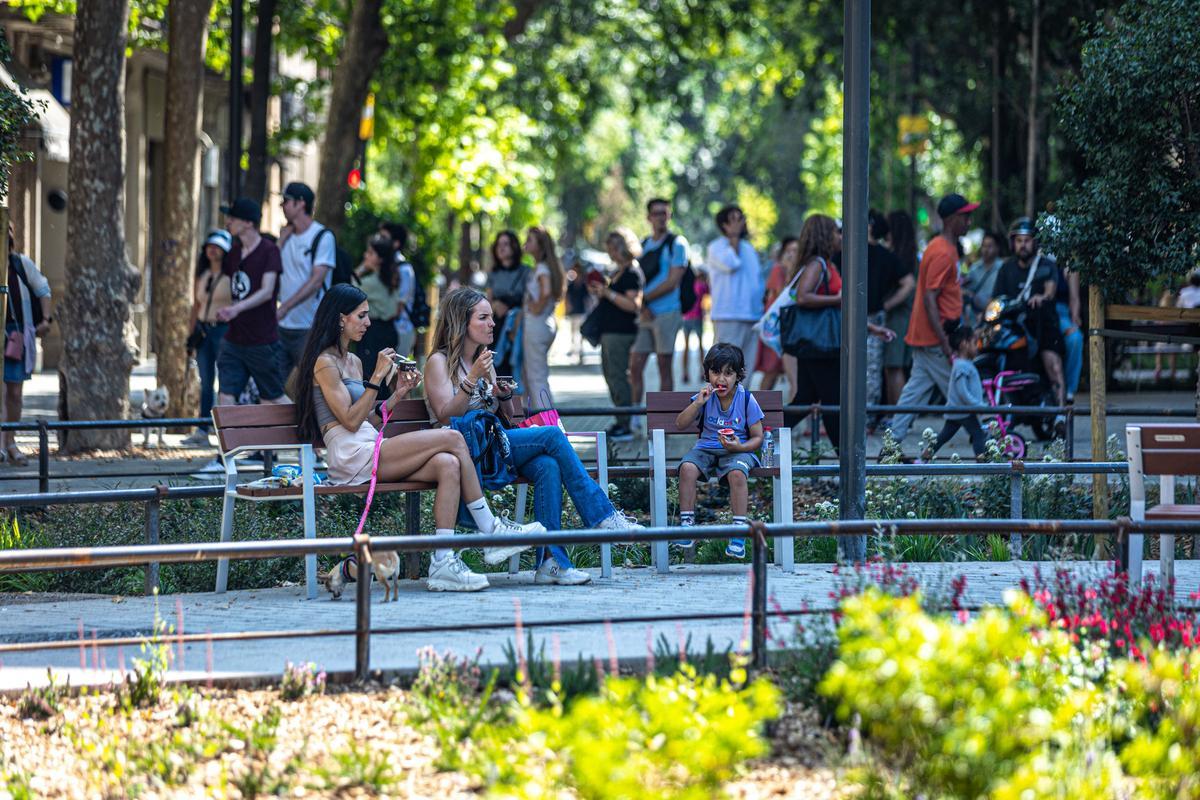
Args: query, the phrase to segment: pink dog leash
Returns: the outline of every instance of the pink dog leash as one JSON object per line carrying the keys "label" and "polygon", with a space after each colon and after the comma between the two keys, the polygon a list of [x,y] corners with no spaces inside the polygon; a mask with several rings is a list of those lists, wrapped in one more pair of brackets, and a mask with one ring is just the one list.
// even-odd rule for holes
{"label": "pink dog leash", "polygon": [[362,540],[364,544],[364,556],[367,564],[372,563],[369,547],[369,536],[362,533],[373,499],[377,482],[378,465],[384,432],[390,415],[385,402],[380,405],[380,411],[382,422],[375,441],[373,454],[370,484],[365,503],[365,507],[353,537],[356,545]]}

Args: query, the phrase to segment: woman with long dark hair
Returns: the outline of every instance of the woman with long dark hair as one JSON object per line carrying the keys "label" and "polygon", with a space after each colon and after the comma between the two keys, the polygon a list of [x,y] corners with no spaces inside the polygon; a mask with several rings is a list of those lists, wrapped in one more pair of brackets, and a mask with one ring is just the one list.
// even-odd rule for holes
{"label": "woman with long dark hair", "polygon": [[[842,300],[842,279],[832,257],[840,250],[842,233],[834,219],[822,214],[814,214],[807,217],[799,237],[797,262],[801,273],[794,290],[797,306],[808,308],[840,307]],[[830,356],[797,358],[791,355],[784,355],[785,367],[796,376],[795,392],[790,405],[807,406],[814,404],[837,405],[840,401],[840,356],[835,352]],[[821,411],[828,438],[836,451],[840,445],[840,418],[837,412]],[[868,322],[868,332],[886,340],[895,335],[889,330]],[[793,425],[808,415],[802,412],[796,419],[788,415],[787,423]]]}
{"label": "woman with long dark hair", "polygon": [[360,264],[355,273],[359,279],[359,286],[366,295],[371,312],[371,323],[355,350],[363,364],[375,364],[378,353],[385,349],[397,347],[397,336],[395,321],[399,311],[398,277],[394,257],[394,249],[391,239],[381,236],[374,236],[368,242]]}
{"label": "woman with long dark hair", "polygon": [[[451,419],[478,408],[512,415],[515,411],[511,384],[498,382],[490,348],[496,327],[490,302],[482,293],[470,288],[459,288],[447,294],[442,300],[436,320],[433,347],[425,367],[426,402],[433,424],[448,425]],[[560,530],[564,487],[572,499],[586,528],[627,529],[641,527],[615,508],[583,466],[564,434],[556,425],[507,430],[513,461],[518,473],[534,484],[534,518],[548,530]],[[575,569],[564,548],[555,546],[539,552],[535,583],[576,585],[590,582],[589,573]]]}
{"label": "woman with long dark hair", "polygon": [[[361,360],[349,350],[352,343],[360,341],[371,324],[366,293],[351,284],[334,285],[320,300],[297,373],[311,376],[310,391],[298,391],[297,410],[300,433],[305,440],[324,438],[330,480],[338,484],[359,484],[370,480],[376,438],[381,420],[381,405],[390,411],[422,380],[419,371],[396,371],[393,349],[386,348],[378,354],[369,380],[364,380]],[[406,480],[437,484],[434,512],[437,535],[453,535],[461,495],[481,533],[512,534],[544,531],[540,524],[519,525],[493,515],[483,495],[475,468],[461,434],[451,429],[412,431],[384,439],[380,448],[377,475],[379,481],[392,482]],[[489,586],[485,576],[472,572],[453,550],[435,550],[426,587],[433,591],[476,591]],[[528,548],[517,545],[485,549],[485,561],[496,564]],[[394,378],[392,396],[382,403],[377,402],[382,386]]]}
{"label": "woman with long dark hair", "polygon": [[486,294],[494,312],[497,335],[494,345],[497,357],[495,366],[501,375],[514,375],[521,359],[516,358],[515,338],[519,326],[525,288],[530,269],[522,263],[522,248],[517,234],[511,230],[504,230],[497,234],[491,248],[492,266],[487,279]]}
{"label": "woman with long dark hair", "polygon": [[[222,272],[224,258],[232,247],[232,237],[227,231],[218,229],[210,233],[198,257],[195,276],[194,300],[188,330],[193,332],[188,345],[193,345],[200,381],[200,416],[207,419],[211,413],[215,398],[216,364],[221,344],[229,324],[218,319],[218,312],[233,303],[231,277]],[[186,446],[209,446],[209,424],[202,424],[182,442]]]}

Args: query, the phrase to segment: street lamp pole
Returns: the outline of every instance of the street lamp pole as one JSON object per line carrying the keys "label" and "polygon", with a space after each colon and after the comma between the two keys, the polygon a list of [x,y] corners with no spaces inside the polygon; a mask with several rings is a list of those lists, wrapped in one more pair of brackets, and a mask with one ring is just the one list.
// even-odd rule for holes
{"label": "street lamp pole", "polygon": [[241,193],[242,124],[243,120],[243,8],[244,0],[232,0],[230,23],[230,77],[229,100],[229,173],[228,180],[230,201],[235,200]]}
{"label": "street lamp pole", "polygon": [[[840,518],[846,520],[863,519],[865,515],[866,461],[866,403],[867,266],[869,107],[870,73],[870,0],[845,0],[844,37],[843,206],[844,231],[842,261],[843,266],[840,419]],[[849,561],[863,561],[866,556],[866,536],[839,536],[839,559]]]}

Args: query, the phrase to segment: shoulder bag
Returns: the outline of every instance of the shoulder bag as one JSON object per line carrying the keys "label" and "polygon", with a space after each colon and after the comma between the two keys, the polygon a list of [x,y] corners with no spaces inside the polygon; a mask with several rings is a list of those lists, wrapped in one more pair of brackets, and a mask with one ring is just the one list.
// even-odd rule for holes
{"label": "shoulder bag", "polygon": [[[840,352],[841,332],[841,306],[826,306],[817,308],[795,305],[788,305],[780,311],[780,338],[783,351],[798,358],[810,359],[834,357]],[[828,294],[828,272],[825,262],[821,259],[823,294]]]}

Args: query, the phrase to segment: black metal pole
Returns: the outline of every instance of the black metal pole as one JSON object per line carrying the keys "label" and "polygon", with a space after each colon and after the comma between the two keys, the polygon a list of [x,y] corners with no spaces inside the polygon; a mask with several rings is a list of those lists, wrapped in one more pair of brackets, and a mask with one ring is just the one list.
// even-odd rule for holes
{"label": "black metal pole", "polygon": [[751,614],[752,636],[752,666],[757,670],[765,669],[767,662],[767,638],[766,634],[767,618],[766,610],[767,596],[767,543],[762,528],[756,527],[752,535],[752,571],[753,577]]}
{"label": "black metal pole", "polygon": [[230,76],[229,99],[229,173],[228,180],[230,201],[237,198],[241,191],[242,120],[243,112],[243,0],[232,0],[230,23]]}
{"label": "black metal pole", "polygon": [[[866,342],[867,308],[866,293],[867,259],[870,56],[870,0],[845,0],[844,39],[843,204],[844,229],[842,259],[842,323],[839,478],[840,518],[844,520],[862,519],[865,515],[866,463]],[[849,561],[863,561],[866,556],[866,535],[840,537],[839,542],[839,559]]]}
{"label": "black metal pole", "polygon": [[367,557],[367,548],[364,541],[356,541],[355,550],[357,564],[356,593],[356,622],[355,675],[357,681],[366,681],[369,675],[370,649],[370,589],[372,573]]}
{"label": "black metal pole", "polygon": [[[160,544],[160,524],[161,504],[160,495],[147,501],[145,511],[145,539],[147,545],[153,546]],[[148,562],[144,574],[144,594],[151,597],[159,587],[159,562]]]}
{"label": "black metal pole", "polygon": [[48,422],[44,419],[38,419],[38,439],[39,443],[38,458],[39,493],[49,493],[49,461]]}

